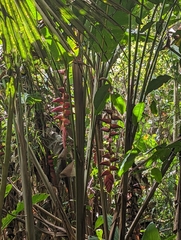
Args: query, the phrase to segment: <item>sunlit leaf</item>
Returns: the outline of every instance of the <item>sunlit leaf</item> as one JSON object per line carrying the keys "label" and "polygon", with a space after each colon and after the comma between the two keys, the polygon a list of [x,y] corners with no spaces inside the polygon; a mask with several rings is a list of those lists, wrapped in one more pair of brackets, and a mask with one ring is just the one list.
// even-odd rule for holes
{"label": "sunlit leaf", "polygon": [[36,194],[32,196],[32,203],[35,204],[44,200],[47,199],[47,198],[49,195],[45,193],[38,193],[40,194]]}
{"label": "sunlit leaf", "polygon": [[161,171],[157,168],[153,168],[151,171],[151,176],[159,183],[160,183],[162,179],[162,175]]}
{"label": "sunlit leaf", "polygon": [[118,111],[119,112],[122,114],[124,114],[126,110],[126,103],[124,99],[117,93],[113,93],[111,96],[111,99],[115,107]]}
{"label": "sunlit leaf", "polygon": [[152,222],[151,222],[146,229],[146,230],[142,238],[142,240],[161,240],[159,233],[154,223]]}
{"label": "sunlit leaf", "polygon": [[132,165],[137,155],[138,155],[138,151],[136,150],[132,150],[132,151],[128,153],[128,154],[123,161],[120,168],[118,172],[118,176],[121,177],[123,173],[127,172]]}
{"label": "sunlit leaf", "polygon": [[12,188],[12,185],[11,184],[7,184],[6,187],[5,193],[5,197],[8,195]]}
{"label": "sunlit leaf", "polygon": [[100,227],[104,222],[103,215],[100,215],[97,219],[95,223],[95,225],[94,229],[96,229]]}
{"label": "sunlit leaf", "polygon": [[141,119],[142,118],[145,106],[145,103],[142,102],[137,104],[136,105],[133,109],[132,119],[134,124],[138,123]]}
{"label": "sunlit leaf", "polygon": [[99,240],[102,240],[103,230],[101,229],[97,229],[96,232],[96,234]]}

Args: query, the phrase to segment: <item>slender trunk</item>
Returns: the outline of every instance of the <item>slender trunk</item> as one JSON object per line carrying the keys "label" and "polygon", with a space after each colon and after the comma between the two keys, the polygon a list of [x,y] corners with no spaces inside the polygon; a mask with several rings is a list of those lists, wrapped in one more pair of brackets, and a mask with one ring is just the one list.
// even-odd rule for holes
{"label": "slender trunk", "polygon": [[4,198],[6,187],[6,185],[8,174],[9,165],[11,157],[11,145],[12,129],[14,110],[14,97],[11,96],[11,93],[9,97],[8,113],[7,130],[6,134],[5,147],[5,153],[4,162],[2,162],[2,176],[0,184],[0,240],[2,236],[1,230],[2,224],[2,210],[4,202]]}
{"label": "slender trunk", "polygon": [[[175,212],[176,210],[174,222],[174,227],[173,231],[177,234],[177,238],[175,239],[180,240],[181,238],[181,223],[180,219],[181,215],[181,204],[180,206],[181,198],[181,151],[179,154],[179,182],[177,188],[176,196],[175,201]],[[179,112],[179,100],[178,87],[178,83],[176,79],[174,82],[174,94],[173,98],[174,102],[174,108],[173,125],[173,140],[175,140],[180,133],[179,132],[179,126],[178,122],[180,113]],[[179,72],[179,69],[178,70]]]}
{"label": "slender trunk", "polygon": [[[34,220],[32,208],[32,196],[31,187],[30,176],[28,168],[27,155],[27,148],[24,135],[24,124],[22,120],[21,105],[21,104],[20,100],[16,107],[16,114],[17,118],[16,123],[16,130],[18,142],[19,161],[20,163],[20,171],[22,183],[23,193],[23,198],[25,214],[25,219],[27,238],[29,240],[35,240]],[[19,98],[21,97],[19,94]]]}
{"label": "slender trunk", "polygon": [[74,61],[73,66],[73,76],[74,90],[75,112],[75,147],[74,145],[75,151],[76,174],[76,230],[77,228],[76,234],[76,238],[77,240],[86,238],[85,237],[85,220],[84,191],[84,166],[85,160],[84,160],[85,128],[85,87],[83,81],[83,65],[81,57],[79,57]]}

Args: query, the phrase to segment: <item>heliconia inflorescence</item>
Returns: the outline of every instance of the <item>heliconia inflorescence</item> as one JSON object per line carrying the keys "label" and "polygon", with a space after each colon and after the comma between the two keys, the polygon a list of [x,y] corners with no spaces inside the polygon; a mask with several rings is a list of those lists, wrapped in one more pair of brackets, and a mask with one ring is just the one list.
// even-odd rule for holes
{"label": "heliconia inflorescence", "polygon": [[66,147],[67,131],[67,126],[71,125],[70,124],[69,116],[71,115],[71,105],[69,101],[69,94],[67,94],[65,89],[64,87],[60,87],[58,90],[60,91],[61,95],[61,97],[59,97],[53,100],[52,102],[54,103],[58,103],[59,105],[52,109],[52,112],[54,112],[58,114],[58,115],[55,116],[54,119],[58,119],[60,123],[60,129],[62,133],[62,139],[64,148]]}
{"label": "heliconia inflorescence", "polygon": [[106,166],[106,168],[101,175],[104,179],[105,189],[106,187],[107,192],[111,192],[113,184],[114,184],[114,178],[112,172],[118,170],[117,166],[113,165],[117,160],[118,162],[118,158],[114,156],[114,152],[112,150],[111,145],[113,141],[113,137],[118,135],[121,134],[117,130],[121,128],[115,121],[120,120],[122,120],[121,119],[114,110],[110,109],[106,109],[103,111],[107,114],[99,120],[105,124],[107,125],[105,127],[105,125],[101,127],[101,131],[105,132],[109,135],[104,136],[105,139],[108,144],[107,149],[109,151],[102,155],[102,160],[100,164],[100,165],[105,166]]}

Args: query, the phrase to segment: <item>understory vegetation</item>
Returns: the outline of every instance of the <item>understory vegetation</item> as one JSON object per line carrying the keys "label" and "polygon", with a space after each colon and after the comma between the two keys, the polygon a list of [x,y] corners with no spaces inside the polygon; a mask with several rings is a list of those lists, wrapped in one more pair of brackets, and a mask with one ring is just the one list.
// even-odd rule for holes
{"label": "understory vegetation", "polygon": [[105,240],[162,240],[181,239],[181,214],[180,210],[181,192],[181,169],[180,92],[181,72],[180,67],[181,49],[180,0],[143,0],[139,1],[125,0],[120,1],[114,0],[105,1],[81,0],[68,1],[64,0],[8,0],[1,0],[0,10],[0,239],[34,239]]}

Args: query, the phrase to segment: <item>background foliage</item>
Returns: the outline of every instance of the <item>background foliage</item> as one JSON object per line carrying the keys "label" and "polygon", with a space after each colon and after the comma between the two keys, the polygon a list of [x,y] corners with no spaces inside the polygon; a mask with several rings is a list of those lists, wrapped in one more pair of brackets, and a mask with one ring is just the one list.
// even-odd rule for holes
{"label": "background foliage", "polygon": [[151,239],[180,239],[180,165],[180,54],[180,2],[167,0],[117,1],[85,1],[77,0],[73,1],[19,0],[2,0],[0,4],[0,41],[1,46],[0,53],[0,167],[1,173],[0,184],[0,235],[2,239],[83,239]]}

